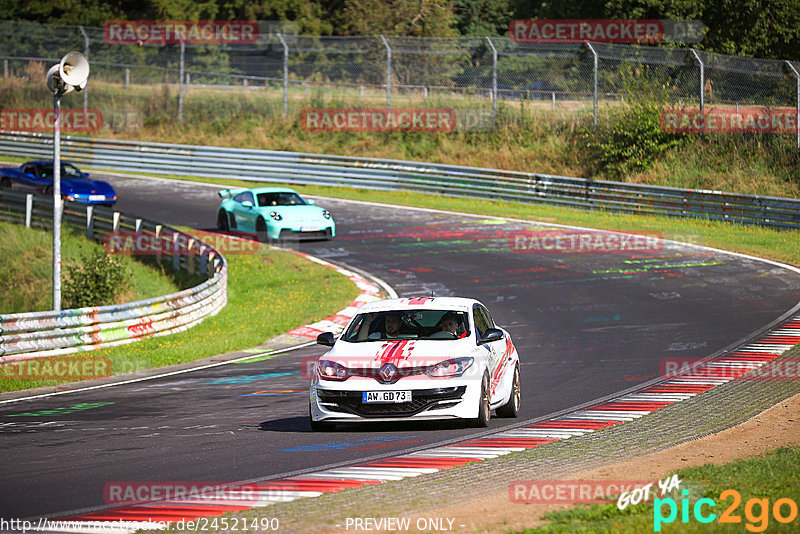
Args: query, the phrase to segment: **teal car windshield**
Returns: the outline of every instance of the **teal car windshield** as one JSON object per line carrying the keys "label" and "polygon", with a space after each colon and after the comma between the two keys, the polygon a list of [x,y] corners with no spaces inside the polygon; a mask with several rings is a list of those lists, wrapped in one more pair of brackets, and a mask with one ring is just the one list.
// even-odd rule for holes
{"label": "teal car windshield", "polygon": [[292,192],[269,192],[257,194],[258,206],[262,207],[277,206],[307,205],[306,201],[297,194]]}

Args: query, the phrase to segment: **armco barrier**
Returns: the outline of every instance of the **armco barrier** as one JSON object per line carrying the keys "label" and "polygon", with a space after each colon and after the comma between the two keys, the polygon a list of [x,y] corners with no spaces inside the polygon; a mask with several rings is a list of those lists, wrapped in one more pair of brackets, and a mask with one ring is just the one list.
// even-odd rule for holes
{"label": "armco barrier", "polygon": [[[206,281],[197,286],[172,294],[126,304],[65,310],[0,315],[0,363],[90,350],[124,344],[148,337],[154,337],[182,331],[219,312],[226,303],[227,265],[225,258],[218,252],[189,234],[143,219],[130,217],[106,208],[66,203],[64,213],[64,223],[96,239],[101,239],[105,233],[116,231],[133,231],[160,237],[168,244],[164,249],[192,252],[163,256],[161,260],[174,268],[205,276]],[[0,219],[29,226],[52,228],[53,199],[49,197],[0,190]],[[183,247],[169,247],[179,240],[183,243]]]}
{"label": "armco barrier", "polygon": [[[587,209],[597,209],[619,212],[702,218],[783,228],[800,228],[800,200],[623,183],[513,171],[418,162],[247,149],[166,144],[71,137],[62,137],[63,158],[101,168],[147,173],[198,176],[305,185],[341,186],[385,190],[406,190],[450,196],[552,204]],[[52,158],[52,136],[48,134],[6,132],[0,134],[0,154],[29,158]]]}

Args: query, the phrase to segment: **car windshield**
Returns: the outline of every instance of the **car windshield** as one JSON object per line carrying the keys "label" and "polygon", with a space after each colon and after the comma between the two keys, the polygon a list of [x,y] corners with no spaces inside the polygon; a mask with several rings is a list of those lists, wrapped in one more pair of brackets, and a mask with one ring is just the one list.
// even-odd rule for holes
{"label": "car windshield", "polygon": [[[74,166],[70,164],[61,164],[61,178],[83,178],[83,174]],[[54,165],[51,163],[49,164],[42,164],[39,166],[41,178],[53,178]]]}
{"label": "car windshield", "polygon": [[467,312],[447,310],[427,310],[419,310],[385,311],[359,314],[341,338],[349,342],[374,341],[382,341],[394,339],[454,340],[469,336],[469,324]]}
{"label": "car windshield", "polygon": [[266,206],[279,206],[304,205],[307,203],[297,193],[289,192],[272,192],[270,193],[263,193],[257,194],[258,205],[263,207]]}

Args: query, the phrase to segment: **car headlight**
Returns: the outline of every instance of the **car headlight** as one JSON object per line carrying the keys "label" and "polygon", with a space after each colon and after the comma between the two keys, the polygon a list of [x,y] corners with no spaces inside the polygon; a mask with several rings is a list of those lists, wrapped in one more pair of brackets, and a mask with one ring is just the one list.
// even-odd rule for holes
{"label": "car headlight", "polygon": [[274,211],[272,211],[271,210],[270,215],[274,220],[278,221],[282,220],[282,216],[278,212]]}
{"label": "car headlight", "polygon": [[326,380],[344,381],[350,376],[347,368],[338,363],[327,360],[320,360],[317,364],[317,372],[320,378]]}
{"label": "car headlight", "polygon": [[472,364],[474,359],[470,357],[465,357],[461,358],[455,358],[443,361],[437,364],[430,366],[425,373],[434,378],[444,378],[457,377],[463,375]]}
{"label": "car headlight", "polygon": [[329,211],[327,210],[323,210],[322,214],[325,219],[330,219],[331,217],[331,215]]}

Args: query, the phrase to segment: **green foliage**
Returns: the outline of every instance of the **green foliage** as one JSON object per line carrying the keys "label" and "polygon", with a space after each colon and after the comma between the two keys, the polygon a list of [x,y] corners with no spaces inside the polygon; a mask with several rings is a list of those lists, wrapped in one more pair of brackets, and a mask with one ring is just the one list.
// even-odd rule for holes
{"label": "green foliage", "polygon": [[66,282],[64,286],[64,304],[66,308],[77,308],[91,306],[98,306],[112,304],[117,297],[129,289],[128,282],[132,275],[130,268],[118,257],[106,254],[103,250],[95,250],[90,254],[81,256],[81,264],[71,265],[66,268]]}
{"label": "green foliage", "polygon": [[594,176],[601,175],[605,178],[618,179],[627,175],[643,172],[650,168],[656,159],[672,148],[680,145],[685,135],[666,132],[662,128],[660,118],[669,101],[670,89],[666,87],[655,87],[631,71],[623,71],[623,95],[625,99],[625,105],[606,111],[600,125],[595,130],[591,127],[583,127],[576,131],[576,144],[585,144],[586,149],[583,153],[583,164],[589,174]]}

